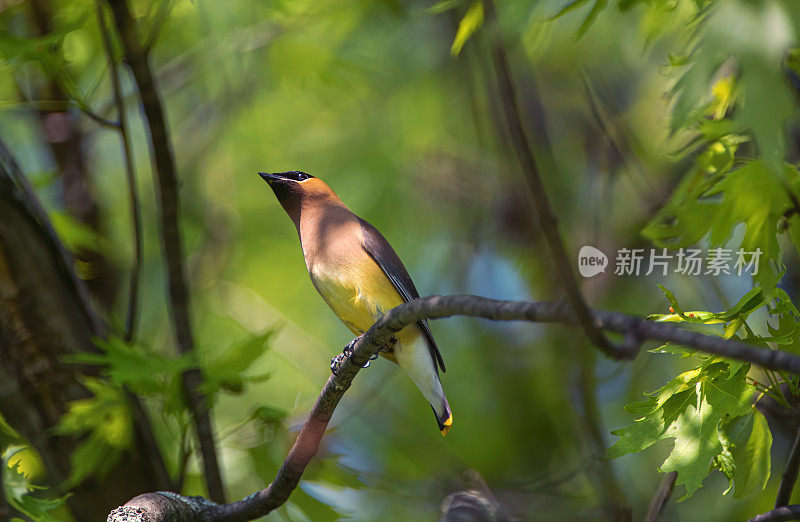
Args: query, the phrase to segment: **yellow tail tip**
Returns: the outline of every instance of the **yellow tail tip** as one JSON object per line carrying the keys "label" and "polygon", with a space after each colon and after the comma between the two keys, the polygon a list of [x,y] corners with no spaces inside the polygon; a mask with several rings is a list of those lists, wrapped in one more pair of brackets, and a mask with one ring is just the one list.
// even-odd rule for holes
{"label": "yellow tail tip", "polygon": [[453,417],[452,414],[443,422],[443,426],[441,429],[442,436],[446,436],[449,432],[452,426],[453,421]]}

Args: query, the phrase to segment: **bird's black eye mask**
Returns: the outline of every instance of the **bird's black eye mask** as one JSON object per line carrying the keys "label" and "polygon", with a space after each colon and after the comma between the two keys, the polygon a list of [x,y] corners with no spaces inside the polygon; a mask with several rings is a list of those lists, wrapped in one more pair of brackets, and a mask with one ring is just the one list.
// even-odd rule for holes
{"label": "bird's black eye mask", "polygon": [[315,177],[309,174],[299,171],[291,171],[289,172],[280,173],[279,175],[287,179],[299,182]]}

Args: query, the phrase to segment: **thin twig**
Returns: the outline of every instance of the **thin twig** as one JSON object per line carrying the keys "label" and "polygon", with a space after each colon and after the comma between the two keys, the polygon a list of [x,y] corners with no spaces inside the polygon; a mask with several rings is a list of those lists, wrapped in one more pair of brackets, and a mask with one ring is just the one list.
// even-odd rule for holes
{"label": "thin twig", "polygon": [[121,84],[111,41],[102,7],[101,0],[96,1],[100,30],[109,65],[114,100],[119,120],[119,131],[124,157],[126,175],[128,183],[133,243],[133,266],[130,274],[128,303],[123,340],[129,344],[135,337],[138,314],[139,277],[141,268],[142,232],[141,213],[136,180],[134,157],[128,133],[128,121]]}
{"label": "thin twig", "polygon": [[0,102],[0,109],[8,108],[11,109],[21,108],[25,109],[32,108],[41,111],[66,111],[71,108],[75,108],[94,121],[101,126],[115,129],[119,129],[120,123],[104,117],[90,108],[84,103],[75,99],[51,100],[30,100],[20,88],[20,95],[24,98],[23,101],[6,101]]}
{"label": "thin twig", "polygon": [[6,499],[5,491],[3,483],[5,468],[6,465],[3,459],[3,452],[5,449],[4,447],[0,447],[0,521],[10,520],[10,507]]}
{"label": "thin twig", "polygon": [[[128,121],[116,62],[101,0],[96,0],[97,13],[99,26],[109,65],[113,95],[120,123],[118,129],[122,146],[129,191],[134,247],[134,261],[130,276],[128,303],[123,340],[130,344],[135,338],[136,322],[138,315],[138,295],[141,260],[141,222],[139,201],[135,178],[135,167],[132,148],[128,133]],[[157,484],[172,485],[163,457],[153,434],[151,423],[144,406],[137,396],[126,388],[124,391],[137,419],[137,440],[150,460]]]}
{"label": "thin twig", "polygon": [[484,0],[485,17],[491,36],[491,50],[500,94],[510,137],[519,162],[530,190],[540,227],[548,244],[556,268],[565,287],[569,301],[574,308],[583,330],[592,343],[614,359],[633,358],[638,350],[638,342],[635,338],[626,339],[625,346],[617,346],[608,340],[598,326],[592,322],[591,312],[585,301],[571,268],[572,264],[569,259],[558,229],[557,219],[547,195],[541,175],[521,118],[517,97],[502,36],[497,23],[493,0]]}
{"label": "thin twig", "polygon": [[664,506],[671,496],[674,489],[677,477],[677,472],[673,471],[665,475],[651,501],[645,518],[645,522],[655,522],[662,511]]}
{"label": "thin twig", "polygon": [[156,14],[154,16],[149,35],[147,37],[143,45],[143,50],[145,54],[149,54],[158,38],[165,23],[171,7],[172,5],[172,0],[164,0],[159,2]]}
{"label": "thin twig", "polygon": [[106,127],[119,130],[123,125],[121,121],[114,121],[103,117],[92,110],[85,104],[76,101],[72,103],[85,115],[100,125]]}
{"label": "thin twig", "polygon": [[181,453],[178,460],[178,470],[177,477],[175,481],[174,489],[178,492],[182,491],[185,481],[189,460],[193,452],[192,451],[191,445],[187,437],[187,427],[186,425],[181,428]]}
{"label": "thin twig", "polygon": [[580,357],[579,391],[582,404],[582,414],[579,419],[583,425],[592,460],[590,464],[589,475],[601,499],[606,516],[609,520],[622,521],[630,521],[632,517],[631,509],[627,499],[615,476],[610,460],[603,458],[607,445],[603,435],[604,431],[603,424],[597,401],[597,386],[595,374],[596,352],[591,350],[582,350]]}
{"label": "thin twig", "polygon": [[[274,481],[266,488],[232,504],[220,505],[198,497],[186,497],[173,493],[150,493],[136,497],[109,515],[109,522],[127,521],[132,522],[147,520],[151,522],[182,520],[180,515],[208,521],[242,521],[264,516],[284,503],[298,484],[307,465],[317,452],[326,428],[338,404],[363,364],[390,342],[393,336],[405,327],[423,319],[437,319],[459,315],[506,321],[517,320],[575,325],[580,324],[569,304],[558,302],[501,301],[468,295],[450,295],[421,298],[402,304],[383,315],[355,344],[353,357],[345,359],[326,383]],[[672,324],[648,321],[618,312],[594,311],[591,319],[602,329],[617,333],[633,334],[640,338],[683,345],[705,352],[754,363],[766,368],[781,369],[800,375],[800,356],[787,352],[756,347],[739,341],[683,330]]]}
{"label": "thin twig", "polygon": [[800,423],[798,423],[794,439],[782,477],[775,505],[776,508],[788,505],[798,477],[798,471],[800,471]]}
{"label": "thin twig", "polygon": [[[130,68],[138,88],[150,135],[151,152],[154,161],[160,195],[161,230],[169,289],[169,305],[178,347],[181,353],[194,353],[195,346],[189,318],[189,294],[185,278],[179,221],[179,201],[177,171],[170,140],[167,130],[163,106],[145,50],[141,46],[135,21],[126,0],[107,0],[113,12],[115,23],[123,45],[124,60]],[[201,371],[198,367],[186,371],[183,376],[184,393],[195,425],[202,458],[206,484],[211,499],[220,503],[224,502],[224,489],[219,468],[209,407],[206,398],[200,389],[203,379]]]}

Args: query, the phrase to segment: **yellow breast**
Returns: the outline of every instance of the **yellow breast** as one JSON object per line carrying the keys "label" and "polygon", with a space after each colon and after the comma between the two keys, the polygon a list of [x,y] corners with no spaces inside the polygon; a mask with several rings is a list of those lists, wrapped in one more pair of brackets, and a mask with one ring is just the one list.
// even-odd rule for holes
{"label": "yellow breast", "polygon": [[313,284],[323,298],[335,313],[355,334],[359,335],[365,331],[385,312],[403,303],[403,299],[380,268],[367,254],[365,253],[355,259],[350,259],[345,263],[328,264],[318,263],[311,267],[309,273]]}

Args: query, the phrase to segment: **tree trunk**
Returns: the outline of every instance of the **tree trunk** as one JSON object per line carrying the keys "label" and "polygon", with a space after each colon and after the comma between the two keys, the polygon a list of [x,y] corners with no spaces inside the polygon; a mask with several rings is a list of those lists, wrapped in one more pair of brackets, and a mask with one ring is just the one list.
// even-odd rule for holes
{"label": "tree trunk", "polygon": [[[96,372],[96,368],[85,368],[64,363],[63,356],[95,349],[92,338],[103,335],[103,326],[89,305],[86,287],[72,272],[72,261],[54,233],[25,180],[5,147],[0,142],[0,413],[10,425],[19,431],[40,454],[49,474],[48,483],[58,486],[70,473],[69,455],[80,441],[74,438],[53,435],[52,430],[72,400],[89,397],[89,392],[78,382],[78,377]],[[151,490],[156,483],[152,460],[143,456],[136,444],[124,456],[116,467],[102,480],[89,479],[72,490],[69,505],[78,520],[103,520],[110,509],[139,493]]]}

